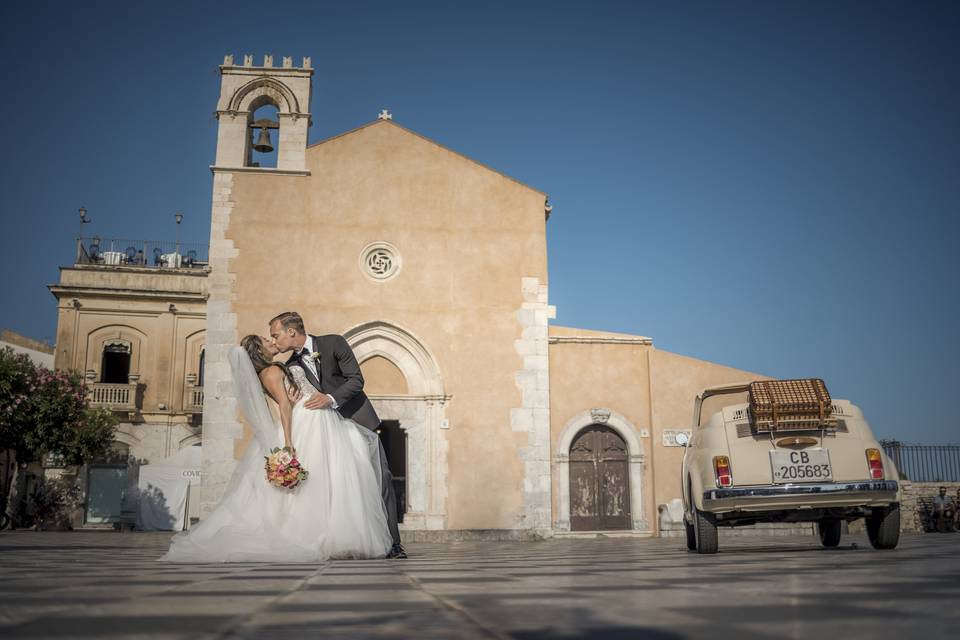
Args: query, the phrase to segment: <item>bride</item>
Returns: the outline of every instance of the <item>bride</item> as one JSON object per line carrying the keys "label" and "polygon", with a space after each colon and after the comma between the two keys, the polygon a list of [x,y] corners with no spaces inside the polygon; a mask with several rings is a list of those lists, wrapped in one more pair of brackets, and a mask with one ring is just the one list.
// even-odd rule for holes
{"label": "bride", "polygon": [[[228,355],[240,407],[255,436],[237,467],[218,506],[195,527],[174,536],[168,553],[160,559],[175,562],[232,562],[263,561],[312,562],[335,558],[383,558],[390,549],[392,542],[380,488],[379,442],[376,434],[343,417],[334,409],[308,410],[302,404],[315,390],[298,367],[289,369],[271,359],[279,352],[270,339],[248,334]],[[310,476],[291,491],[267,483],[263,460],[273,447],[292,446]],[[280,424],[275,423],[264,397],[264,390],[279,408]]]}

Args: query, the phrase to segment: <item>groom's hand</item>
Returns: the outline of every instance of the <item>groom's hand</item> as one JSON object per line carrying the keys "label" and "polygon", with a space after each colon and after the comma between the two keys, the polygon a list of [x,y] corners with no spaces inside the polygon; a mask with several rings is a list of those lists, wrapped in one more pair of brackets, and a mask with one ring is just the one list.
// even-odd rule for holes
{"label": "groom's hand", "polygon": [[326,408],[332,404],[332,399],[327,394],[321,393],[315,393],[308,398],[304,403],[304,407],[308,409],[322,409]]}

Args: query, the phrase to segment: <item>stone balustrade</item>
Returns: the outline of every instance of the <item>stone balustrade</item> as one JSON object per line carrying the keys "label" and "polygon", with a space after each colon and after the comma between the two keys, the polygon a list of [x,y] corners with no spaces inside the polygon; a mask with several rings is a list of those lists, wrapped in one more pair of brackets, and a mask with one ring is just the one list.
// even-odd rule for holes
{"label": "stone balustrade", "polygon": [[137,393],[137,383],[104,383],[96,382],[89,384],[90,406],[94,407],[120,411],[136,411]]}

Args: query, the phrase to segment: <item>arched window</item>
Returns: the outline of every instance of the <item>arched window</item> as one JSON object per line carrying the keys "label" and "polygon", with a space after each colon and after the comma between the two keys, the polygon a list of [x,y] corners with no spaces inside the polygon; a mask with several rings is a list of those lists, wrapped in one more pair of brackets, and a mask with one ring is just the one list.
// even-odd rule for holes
{"label": "arched window", "polygon": [[101,382],[123,384],[128,383],[130,370],[131,356],[131,343],[120,341],[104,342],[101,364]]}
{"label": "arched window", "polygon": [[276,168],[279,152],[279,112],[277,106],[266,96],[261,96],[252,102],[249,123],[250,144],[247,165],[252,167],[271,168]]}

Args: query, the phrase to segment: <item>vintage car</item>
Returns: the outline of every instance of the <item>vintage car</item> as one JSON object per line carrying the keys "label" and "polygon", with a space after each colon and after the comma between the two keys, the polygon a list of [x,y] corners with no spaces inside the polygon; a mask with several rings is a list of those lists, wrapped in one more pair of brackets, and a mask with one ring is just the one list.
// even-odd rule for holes
{"label": "vintage car", "polygon": [[688,549],[703,553],[718,552],[717,526],[741,526],[764,522],[816,522],[822,546],[835,548],[840,541],[844,523],[865,517],[869,540],[875,549],[894,549],[898,543],[900,524],[900,489],[897,471],[874,436],[860,409],[846,400],[831,400],[822,379],[754,381],[708,388],[696,397],[691,435],[681,433],[676,441],[685,448],[682,466],[683,507]]}

